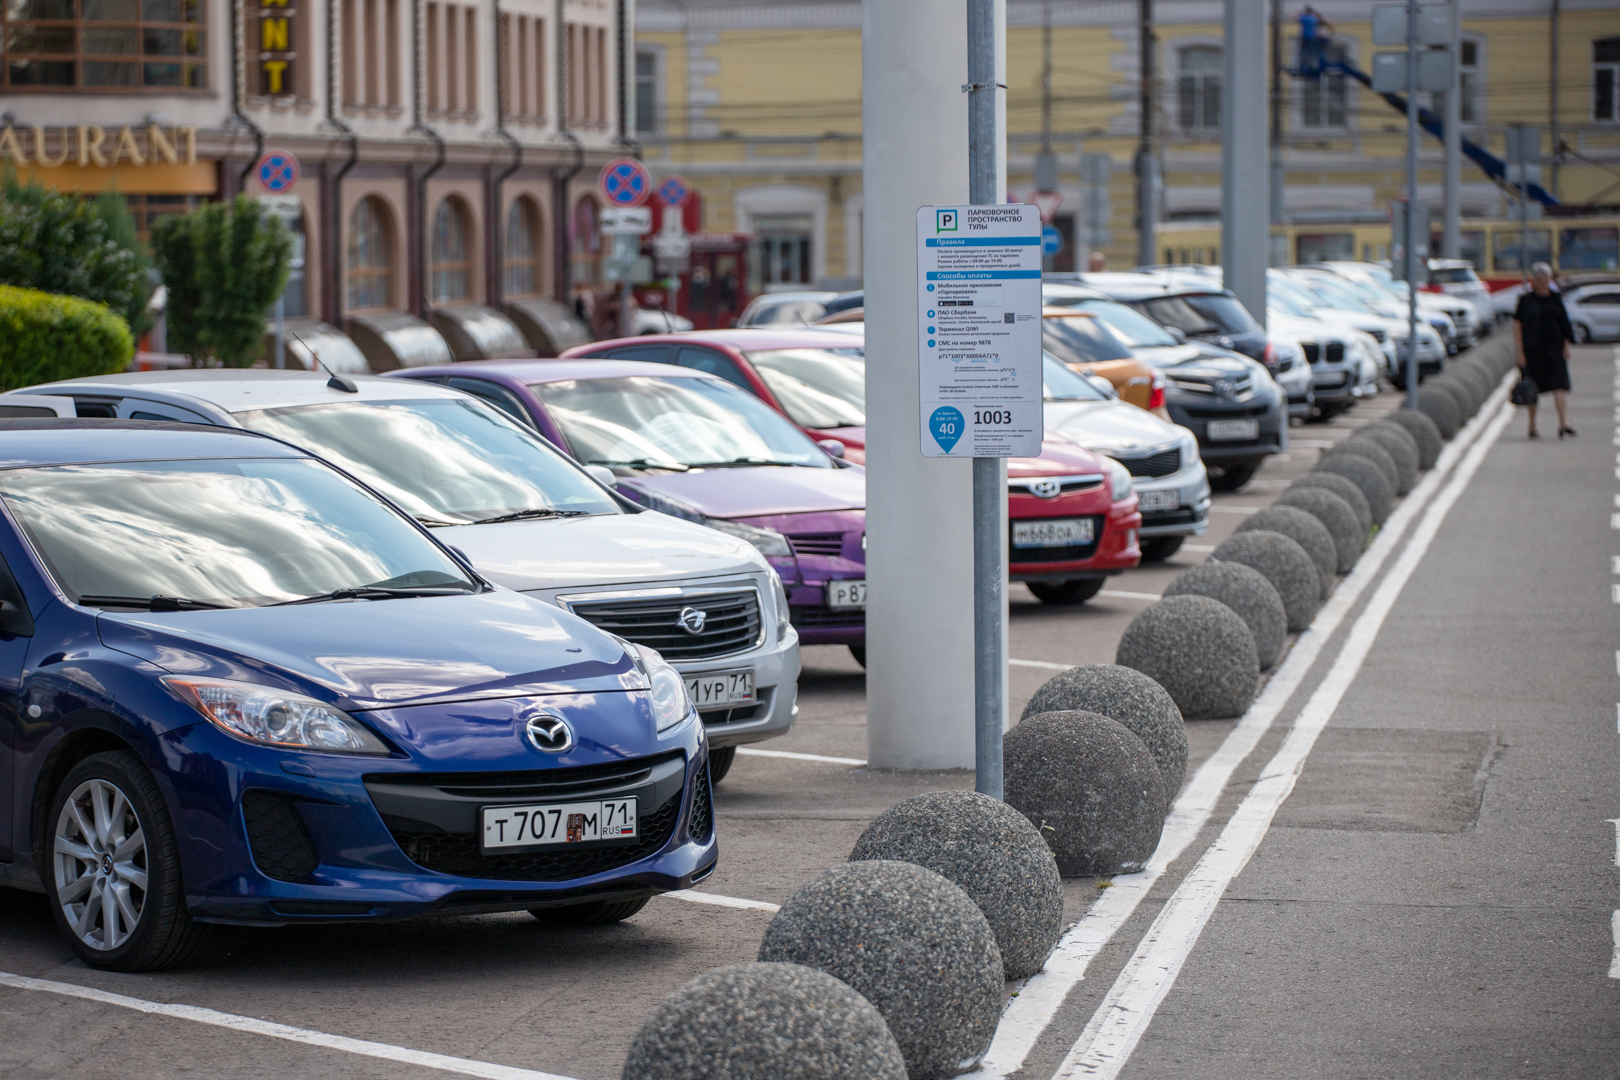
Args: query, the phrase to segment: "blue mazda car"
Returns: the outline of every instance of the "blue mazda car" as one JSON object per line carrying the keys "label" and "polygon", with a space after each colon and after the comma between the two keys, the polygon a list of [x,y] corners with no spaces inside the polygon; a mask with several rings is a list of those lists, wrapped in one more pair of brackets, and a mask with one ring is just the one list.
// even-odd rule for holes
{"label": "blue mazda car", "polygon": [[0,883],[44,892],[63,935],[91,966],[145,971],[185,961],[215,923],[266,925],[524,910],[563,926],[617,921],[637,912],[653,894],[686,887],[712,873],[717,855],[704,731],[679,675],[653,650],[626,642],[550,605],[486,583],[459,555],[353,477],[284,442],[242,431],[166,423],[41,418],[0,423]]}

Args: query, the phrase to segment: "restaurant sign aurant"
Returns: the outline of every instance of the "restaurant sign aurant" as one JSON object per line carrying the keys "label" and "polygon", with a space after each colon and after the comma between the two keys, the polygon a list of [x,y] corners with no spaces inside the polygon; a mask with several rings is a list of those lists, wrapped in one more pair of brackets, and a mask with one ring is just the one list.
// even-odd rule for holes
{"label": "restaurant sign aurant", "polygon": [[167,165],[195,165],[197,161],[197,130],[195,126],[126,125],[114,131],[96,124],[55,127],[36,125],[21,127],[9,124],[0,130],[0,161],[46,169],[72,165],[87,167]]}

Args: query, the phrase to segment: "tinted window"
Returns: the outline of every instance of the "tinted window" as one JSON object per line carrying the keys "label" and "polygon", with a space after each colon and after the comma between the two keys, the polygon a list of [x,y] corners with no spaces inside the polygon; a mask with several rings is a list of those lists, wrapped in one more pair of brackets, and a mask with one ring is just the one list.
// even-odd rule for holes
{"label": "tinted window", "polygon": [[1250,314],[1235,297],[1216,294],[1190,295],[1184,298],[1192,309],[1218,326],[1223,334],[1243,334],[1255,332],[1261,329]]}
{"label": "tinted window", "polygon": [[608,358],[658,363],[668,362],[670,347],[666,344],[650,344],[646,345],[623,346],[592,355],[587,358]]}
{"label": "tinted window", "polygon": [[1219,333],[1220,328],[1218,324],[1192,307],[1185,297],[1166,297],[1142,301],[1137,304],[1152,319],[1161,325],[1175,327],[1190,336]]}
{"label": "tinted window", "polygon": [[802,427],[821,430],[866,424],[864,349],[853,347],[836,349],[814,348],[754,351],[746,355],[789,416]]}
{"label": "tinted window", "polygon": [[525,426],[532,426],[532,421],[515,395],[503,387],[488,380],[459,377],[449,377],[448,385],[455,389],[470,393],[485,400]]}
{"label": "tinted window", "polygon": [[0,472],[0,491],[58,584],[75,599],[88,595],[146,598],[161,594],[233,606],[253,606],[363,585],[459,585],[472,589],[459,565],[389,507],[324,464],[305,458],[123,463],[35,468]]}
{"label": "tinted window", "polygon": [[667,378],[654,375],[613,378],[569,380],[533,385],[578,457],[589,464],[644,466],[778,464],[833,468],[832,460],[792,423],[757,399],[727,383],[709,378]]}
{"label": "tinted window", "polygon": [[1620,292],[1606,293],[1592,294],[1581,298],[1578,302],[1583,305],[1620,305]]}
{"label": "tinted window", "polygon": [[412,515],[430,521],[460,524],[525,509],[581,510],[591,513],[618,513],[618,508],[602,489],[540,438],[479,401],[447,399],[392,402],[344,402],[236,414],[245,427],[284,439],[329,459],[371,485]]}
{"label": "tinted window", "polygon": [[1163,327],[1128,305],[1111,300],[1083,299],[1061,305],[1092,314],[1114,331],[1132,347],[1154,347],[1175,346],[1177,342]]}
{"label": "tinted window", "polygon": [[752,388],[736,363],[731,359],[713,350],[693,347],[682,347],[676,350],[674,363],[679,366],[689,368],[722,378],[752,393]]}
{"label": "tinted window", "polygon": [[1051,401],[1074,400],[1102,401],[1110,399],[1099,388],[1091,384],[1089,380],[1070,369],[1050,354],[1043,355],[1043,398]]}
{"label": "tinted window", "polygon": [[1429,271],[1430,280],[1439,284],[1461,284],[1470,283],[1476,280],[1476,276],[1474,272],[1466,268],[1442,268]]}
{"label": "tinted window", "polygon": [[1132,354],[1128,345],[1105,324],[1096,317],[1056,317],[1043,319],[1042,346],[1065,363],[1083,365],[1131,358]]}

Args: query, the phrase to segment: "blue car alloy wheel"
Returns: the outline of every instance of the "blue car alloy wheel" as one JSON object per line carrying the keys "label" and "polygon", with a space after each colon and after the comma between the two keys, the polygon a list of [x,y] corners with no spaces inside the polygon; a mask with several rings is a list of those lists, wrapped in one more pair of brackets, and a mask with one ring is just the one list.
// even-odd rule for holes
{"label": "blue car alloy wheel", "polygon": [[227,429],[135,421],[25,420],[0,427],[0,710],[24,718],[12,743],[0,742],[0,882],[44,891],[63,937],[87,965],[130,972],[171,967],[194,955],[215,923],[264,926],[526,910],[556,927],[611,922],[636,914],[653,894],[687,887],[714,871],[717,856],[706,735],[680,675],[656,651],[619,639],[556,607],[488,584],[416,522],[349,475],[276,439]]}

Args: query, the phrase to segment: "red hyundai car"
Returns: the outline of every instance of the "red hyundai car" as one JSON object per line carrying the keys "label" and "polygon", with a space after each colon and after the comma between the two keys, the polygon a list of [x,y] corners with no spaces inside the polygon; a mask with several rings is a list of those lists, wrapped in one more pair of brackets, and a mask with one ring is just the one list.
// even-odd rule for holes
{"label": "red hyundai car", "polygon": [[[1139,564],[1138,530],[1141,522],[1129,472],[1115,461],[1068,442],[1048,440],[1041,457],[1009,459],[1010,573],[1046,604],[1079,604],[1098,593],[1106,577]],[[752,393],[795,422],[834,455],[863,464],[865,444],[864,337],[816,329],[754,329],[750,328],[644,336],[603,341],[567,350],[566,358],[613,358],[673,364],[719,376]]]}

